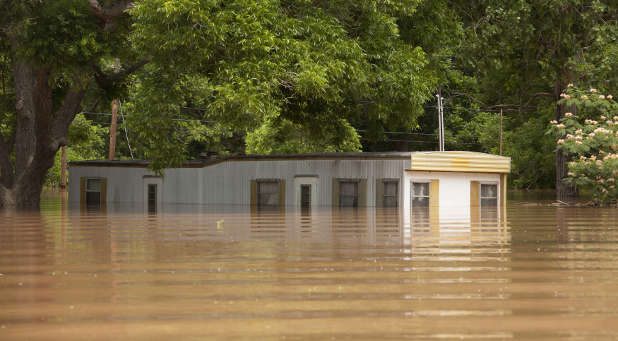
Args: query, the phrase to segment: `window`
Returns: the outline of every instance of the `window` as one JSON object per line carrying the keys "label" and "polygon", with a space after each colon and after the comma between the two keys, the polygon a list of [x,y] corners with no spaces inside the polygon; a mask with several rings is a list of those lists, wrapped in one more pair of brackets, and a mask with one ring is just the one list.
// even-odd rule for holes
{"label": "window", "polygon": [[497,184],[484,184],[480,183],[480,219],[481,225],[489,225],[494,226],[498,221],[498,212],[497,205],[498,201],[497,194]]}
{"label": "window", "polygon": [[411,223],[413,228],[428,228],[430,225],[430,182],[412,182],[411,200],[412,204],[411,211]]}
{"label": "window", "polygon": [[102,188],[102,179],[86,179],[86,187],[85,191],[86,196],[85,201],[86,199],[86,206],[93,207],[100,207],[102,200],[101,196]]}
{"label": "window", "polygon": [[480,197],[481,203],[481,207],[493,207],[497,206],[497,184],[481,184],[481,192]]}
{"label": "window", "polygon": [[358,181],[347,181],[343,180],[339,182],[339,207],[358,207],[359,191],[359,185]]}
{"label": "window", "polygon": [[157,184],[148,184],[147,194],[148,208],[148,212],[151,213],[156,213],[157,209]]}
{"label": "window", "polygon": [[383,180],[383,207],[398,207],[398,181],[394,180]]}
{"label": "window", "polygon": [[261,180],[257,182],[257,206],[261,209],[278,208],[280,204],[280,185],[279,181],[273,180]]}
{"label": "window", "polygon": [[429,182],[412,182],[412,207],[429,207]]}

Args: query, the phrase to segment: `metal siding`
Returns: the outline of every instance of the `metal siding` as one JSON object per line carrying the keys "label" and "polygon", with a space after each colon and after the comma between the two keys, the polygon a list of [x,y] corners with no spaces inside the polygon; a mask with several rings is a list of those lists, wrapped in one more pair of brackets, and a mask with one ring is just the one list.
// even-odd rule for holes
{"label": "metal siding", "polygon": [[[163,190],[163,202],[168,203],[192,203],[246,205],[250,205],[250,180],[262,178],[274,178],[286,180],[289,186],[285,186],[286,205],[293,206],[295,196],[294,179],[296,175],[318,175],[318,205],[325,206],[331,205],[331,178],[346,178],[367,179],[367,205],[371,206],[375,205],[375,178],[402,178],[404,171],[410,165],[408,160],[278,160],[276,161],[229,161],[202,168],[184,168],[166,169],[164,173]],[[145,168],[73,166],[70,175],[71,183],[78,185],[69,187],[70,199],[79,201],[79,176],[102,176],[108,178],[108,201],[121,202],[143,202],[143,176],[153,174]]]}
{"label": "metal siding", "polygon": [[448,152],[425,152],[412,154],[411,159],[411,170],[418,171],[440,171],[463,172],[502,173],[510,173],[510,158],[502,156],[487,154],[483,153],[469,152],[450,151]]}

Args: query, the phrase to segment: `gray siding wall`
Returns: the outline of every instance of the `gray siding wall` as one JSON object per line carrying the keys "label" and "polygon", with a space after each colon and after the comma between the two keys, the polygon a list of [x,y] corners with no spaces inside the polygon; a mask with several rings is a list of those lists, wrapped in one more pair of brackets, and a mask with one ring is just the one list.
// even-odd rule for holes
{"label": "gray siding wall", "polygon": [[[367,179],[367,206],[375,206],[375,178],[399,178],[401,183],[405,169],[410,167],[410,160],[282,160],[280,161],[229,161],[202,168],[182,168],[166,169],[163,178],[163,203],[186,203],[250,205],[250,182],[255,179],[284,179],[286,183],[286,205],[291,206],[295,205],[294,177],[300,175],[312,175],[318,177],[318,205],[330,206],[332,199],[331,194],[332,178]],[[145,168],[115,167],[73,166],[70,170],[69,196],[71,201],[79,201],[79,177],[106,177],[108,186],[108,202],[143,202],[143,176],[153,174]],[[400,185],[400,203],[402,189]]]}

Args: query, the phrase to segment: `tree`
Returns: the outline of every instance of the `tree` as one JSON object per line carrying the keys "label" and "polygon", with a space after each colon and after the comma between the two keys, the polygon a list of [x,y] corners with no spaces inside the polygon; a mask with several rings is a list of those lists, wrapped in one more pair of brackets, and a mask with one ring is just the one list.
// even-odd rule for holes
{"label": "tree", "polygon": [[[67,144],[67,135],[72,121],[81,110],[82,101],[89,91],[95,88],[112,93],[117,90],[125,76],[142,66],[147,60],[137,60],[127,49],[117,54],[117,47],[126,46],[126,38],[131,29],[124,13],[132,1],[107,1],[102,5],[96,0],[20,1],[4,0],[0,4],[3,15],[3,23],[0,28],[0,59],[2,74],[0,149],[0,207],[39,208],[41,191],[47,171],[53,164],[56,153],[60,147]],[[119,73],[110,72],[111,58],[127,62]]]}
{"label": "tree", "polygon": [[[460,68],[478,82],[478,93],[474,94],[485,110],[503,108],[511,118],[510,129],[517,129],[552,108],[556,120],[561,119],[566,111],[572,110],[563,105],[559,96],[569,83],[585,85],[597,84],[604,89],[615,89],[617,78],[614,62],[616,54],[618,8],[610,1],[559,0],[555,1],[529,0],[512,2],[494,1],[463,2],[454,5],[466,25],[466,33],[459,60]],[[558,200],[573,194],[572,188],[561,181],[566,175],[567,158],[559,149],[556,153],[556,187]],[[543,164],[538,163],[535,168],[540,171]]]}
{"label": "tree", "polygon": [[552,130],[557,138],[557,149],[575,157],[568,164],[567,182],[576,186],[591,188],[594,199],[599,203],[604,204],[616,200],[618,195],[618,105],[611,94],[601,94],[594,88],[584,91],[571,86],[562,95],[564,104],[578,109],[578,116],[568,111],[560,121],[552,120]]}
{"label": "tree", "polygon": [[428,69],[425,51],[401,39],[400,20],[413,14],[418,2],[414,0],[382,1],[257,1],[246,0],[182,2],[178,1],[147,0],[139,2],[131,11],[134,18],[134,40],[138,49],[153,57],[151,62],[138,76],[127,107],[132,127],[148,157],[158,169],[179,163],[187,157],[187,141],[199,133],[207,145],[218,147],[221,140],[237,137],[242,143],[242,148],[230,152],[272,153],[318,151],[354,151],[360,149],[359,135],[354,124],[368,120],[379,121],[385,125],[412,128],[423,113],[422,104],[430,98],[436,83],[435,73]]}

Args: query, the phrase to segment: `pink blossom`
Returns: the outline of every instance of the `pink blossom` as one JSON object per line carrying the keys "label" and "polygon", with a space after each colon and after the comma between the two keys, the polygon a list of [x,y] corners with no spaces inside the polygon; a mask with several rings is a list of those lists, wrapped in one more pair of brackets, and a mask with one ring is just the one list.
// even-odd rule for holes
{"label": "pink blossom", "polygon": [[574,115],[570,112],[568,112],[563,115],[566,117],[571,117]]}
{"label": "pink blossom", "polygon": [[598,91],[594,88],[590,88],[590,92],[592,93],[596,93]]}
{"label": "pink blossom", "polygon": [[564,143],[564,140],[562,139],[560,139],[557,141],[557,145],[558,143],[559,145]]}
{"label": "pink blossom", "polygon": [[599,95],[600,100],[601,99],[605,99],[605,96],[603,95]]}
{"label": "pink blossom", "polygon": [[583,95],[582,94],[581,99],[586,100],[588,99],[588,96],[587,95]]}
{"label": "pink blossom", "polygon": [[555,124],[559,123],[555,120],[551,120],[553,121],[550,121],[550,123],[555,125]]}
{"label": "pink blossom", "polygon": [[606,99],[611,99],[614,97],[610,94],[609,93],[606,97],[608,98]]}

